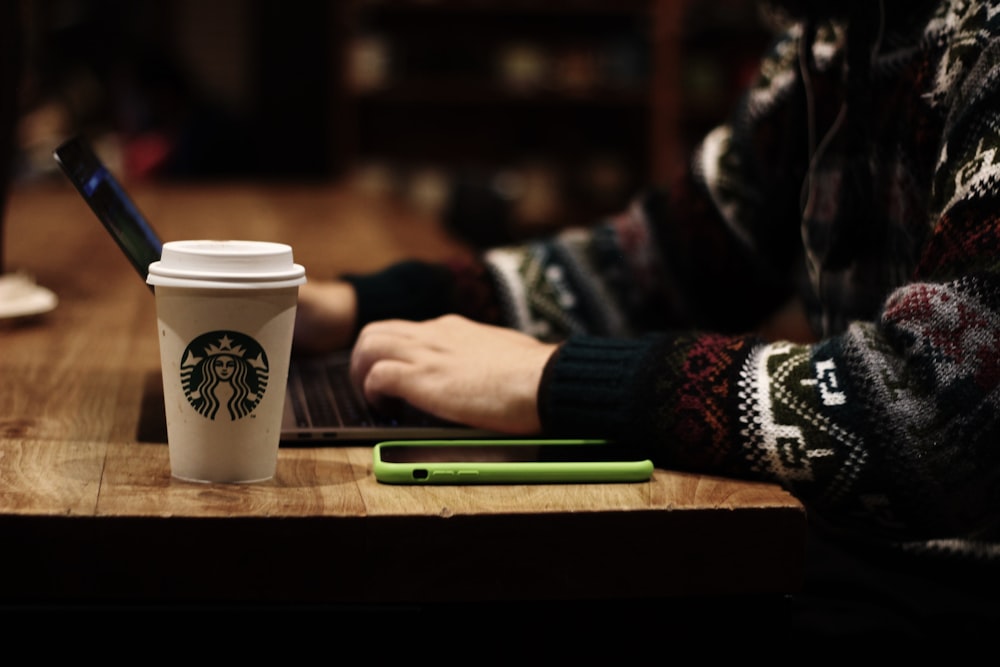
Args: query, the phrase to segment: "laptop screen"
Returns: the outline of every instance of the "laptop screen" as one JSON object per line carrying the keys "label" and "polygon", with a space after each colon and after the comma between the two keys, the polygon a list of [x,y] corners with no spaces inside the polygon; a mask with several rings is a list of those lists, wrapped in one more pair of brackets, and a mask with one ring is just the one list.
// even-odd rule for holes
{"label": "laptop screen", "polygon": [[66,174],[121,248],[144,281],[148,273],[148,265],[160,259],[163,243],[109,170],[100,161],[90,148],[76,137],[59,146],[53,153]]}

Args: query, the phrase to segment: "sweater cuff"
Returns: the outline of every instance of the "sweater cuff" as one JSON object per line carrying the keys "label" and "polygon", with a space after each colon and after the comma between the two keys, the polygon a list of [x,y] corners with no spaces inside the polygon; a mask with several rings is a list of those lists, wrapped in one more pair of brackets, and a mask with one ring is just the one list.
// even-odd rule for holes
{"label": "sweater cuff", "polygon": [[625,340],[582,336],[569,338],[550,358],[540,382],[538,402],[540,418],[544,432],[548,434],[584,437],[623,437],[634,434],[638,426],[634,414],[636,403],[632,397],[643,384],[641,376],[647,354],[653,343],[651,338]]}
{"label": "sweater cuff", "polygon": [[353,286],[357,297],[357,315],[355,336],[365,324],[375,321],[393,318],[419,321],[442,315],[450,310],[453,298],[453,273],[445,266],[416,261],[408,261],[393,265],[377,273],[362,275],[346,275],[341,278]]}

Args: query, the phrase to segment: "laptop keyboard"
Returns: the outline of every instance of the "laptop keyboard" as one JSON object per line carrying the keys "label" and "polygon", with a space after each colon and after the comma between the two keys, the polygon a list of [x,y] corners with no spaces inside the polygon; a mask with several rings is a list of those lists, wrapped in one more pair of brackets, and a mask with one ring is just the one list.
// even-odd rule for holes
{"label": "laptop keyboard", "polygon": [[291,367],[289,389],[296,420],[300,427],[372,426],[431,425],[444,423],[403,403],[393,406],[392,410],[375,411],[354,388],[349,375],[349,362],[344,358],[315,360],[297,360]]}
{"label": "laptop keyboard", "polygon": [[367,426],[373,423],[365,404],[353,389],[350,382],[347,362],[339,360],[299,361],[291,365],[289,388],[297,424],[302,427]]}

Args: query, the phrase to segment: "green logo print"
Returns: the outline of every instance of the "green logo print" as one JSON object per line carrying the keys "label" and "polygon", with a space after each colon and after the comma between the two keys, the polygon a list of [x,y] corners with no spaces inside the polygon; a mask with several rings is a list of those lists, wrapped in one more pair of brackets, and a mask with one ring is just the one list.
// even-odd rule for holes
{"label": "green logo print", "polygon": [[251,413],[260,401],[267,387],[269,367],[266,355],[263,349],[253,338],[234,331],[214,331],[200,335],[188,344],[183,355],[180,371],[182,387],[186,397],[197,412],[214,421],[222,405],[226,408],[230,418],[235,421]]}

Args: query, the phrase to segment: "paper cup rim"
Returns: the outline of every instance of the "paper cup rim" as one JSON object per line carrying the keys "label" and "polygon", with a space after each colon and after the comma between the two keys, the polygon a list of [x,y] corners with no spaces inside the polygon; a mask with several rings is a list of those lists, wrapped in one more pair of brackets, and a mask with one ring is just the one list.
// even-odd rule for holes
{"label": "paper cup rim", "polygon": [[149,265],[146,283],[155,286],[249,289],[289,287],[303,284],[305,280],[305,268],[293,262],[292,249],[288,245],[274,242],[231,240],[190,240],[164,243],[161,259]]}

